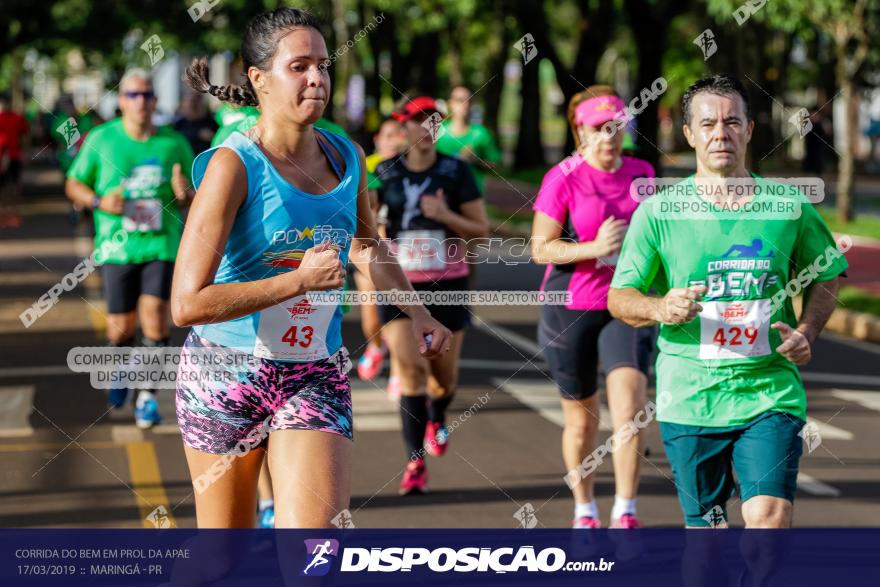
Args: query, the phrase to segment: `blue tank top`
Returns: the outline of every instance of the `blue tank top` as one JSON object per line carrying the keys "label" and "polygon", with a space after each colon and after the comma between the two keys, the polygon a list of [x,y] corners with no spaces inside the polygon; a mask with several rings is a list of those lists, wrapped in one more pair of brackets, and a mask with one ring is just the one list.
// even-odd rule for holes
{"label": "blue tank top", "polygon": [[[291,185],[275,168],[256,144],[242,133],[234,132],[221,144],[198,155],[193,164],[192,176],[195,187],[199,187],[210,159],[219,147],[231,149],[242,161],[246,169],[248,181],[247,197],[237,213],[214,280],[215,284],[256,281],[298,268],[306,250],[329,239],[341,247],[340,257],[343,264],[347,264],[350,242],[356,230],[357,196],[361,172],[357,151],[349,139],[315,128],[343,157],[344,171],[331,156],[330,161],[341,180],[335,188],[324,194],[317,195],[304,192]],[[342,309],[340,305],[311,303],[306,296],[297,296],[255,313],[225,322],[193,326],[193,330],[197,335],[217,344],[267,359],[297,362],[311,362],[332,356],[342,345],[341,334]]]}

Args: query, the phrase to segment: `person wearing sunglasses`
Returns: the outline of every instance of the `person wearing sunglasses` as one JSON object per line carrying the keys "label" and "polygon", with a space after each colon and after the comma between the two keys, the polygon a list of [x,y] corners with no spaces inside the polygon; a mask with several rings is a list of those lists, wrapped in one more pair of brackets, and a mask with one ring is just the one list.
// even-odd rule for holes
{"label": "person wearing sunglasses", "polygon": [[[157,102],[150,74],[143,69],[131,69],[120,80],[119,105],[121,116],[98,126],[89,133],[67,173],[66,196],[77,205],[94,210],[95,244],[102,267],[103,288],[107,304],[107,335],[111,346],[130,347],[135,345],[135,333],[139,310],[143,347],[167,346],[170,334],[169,303],[172,275],[183,226],[182,212],[194,195],[189,176],[194,156],[186,137],[170,128],[153,126],[152,119]],[[143,429],[161,422],[154,392],[143,388],[138,394],[135,407],[135,423]],[[122,407],[129,395],[129,387],[118,383],[108,394],[110,407]]]}

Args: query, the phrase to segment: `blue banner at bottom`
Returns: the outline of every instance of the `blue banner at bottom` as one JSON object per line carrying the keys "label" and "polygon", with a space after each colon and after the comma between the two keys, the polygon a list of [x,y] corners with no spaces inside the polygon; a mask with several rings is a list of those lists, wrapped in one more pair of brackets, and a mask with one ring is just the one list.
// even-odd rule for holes
{"label": "blue banner at bottom", "polygon": [[358,530],[168,530],[0,530],[0,585],[118,586],[122,585],[217,586],[356,585],[572,585],[729,586],[788,585],[880,585],[880,529],[710,530],[651,529],[637,530]]}

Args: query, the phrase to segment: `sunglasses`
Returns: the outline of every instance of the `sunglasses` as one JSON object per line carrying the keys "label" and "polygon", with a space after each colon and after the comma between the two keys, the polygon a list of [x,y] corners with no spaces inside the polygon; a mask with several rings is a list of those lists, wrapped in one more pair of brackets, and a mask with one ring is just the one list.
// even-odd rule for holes
{"label": "sunglasses", "polygon": [[139,92],[135,91],[127,91],[123,93],[126,98],[132,100],[142,97],[146,100],[151,100],[155,98],[155,93],[152,91],[143,91]]}

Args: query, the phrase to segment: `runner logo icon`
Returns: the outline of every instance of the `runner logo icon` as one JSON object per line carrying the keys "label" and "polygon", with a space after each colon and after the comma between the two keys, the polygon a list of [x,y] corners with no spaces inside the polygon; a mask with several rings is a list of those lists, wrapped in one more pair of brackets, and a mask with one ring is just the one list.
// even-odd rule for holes
{"label": "runner logo icon", "polygon": [[324,576],[330,571],[332,564],[339,552],[339,544],[337,540],[333,539],[307,539],[304,541],[308,555],[306,565],[299,576]]}

